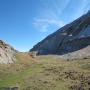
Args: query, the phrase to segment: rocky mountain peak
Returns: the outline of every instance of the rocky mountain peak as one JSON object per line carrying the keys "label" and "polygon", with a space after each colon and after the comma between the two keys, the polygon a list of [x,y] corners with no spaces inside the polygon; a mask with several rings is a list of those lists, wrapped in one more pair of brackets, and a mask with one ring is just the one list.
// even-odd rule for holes
{"label": "rocky mountain peak", "polygon": [[[88,13],[82,16],[69,24],[66,25],[55,32],[47,37],[32,48],[30,51],[37,51],[38,54],[41,55],[53,54],[64,55],[69,53],[69,55],[73,52],[80,50],[84,48],[85,48],[90,45],[90,11],[88,11]],[[81,54],[82,56],[82,51]]]}

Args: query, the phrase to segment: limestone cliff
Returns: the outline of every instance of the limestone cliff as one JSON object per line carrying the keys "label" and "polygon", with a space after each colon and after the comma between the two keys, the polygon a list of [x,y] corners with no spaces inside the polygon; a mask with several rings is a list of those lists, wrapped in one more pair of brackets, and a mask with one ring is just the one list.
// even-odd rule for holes
{"label": "limestone cliff", "polygon": [[17,51],[9,45],[4,42],[1,40],[0,41],[0,64],[7,64],[14,63],[16,60],[14,56],[14,55]]}

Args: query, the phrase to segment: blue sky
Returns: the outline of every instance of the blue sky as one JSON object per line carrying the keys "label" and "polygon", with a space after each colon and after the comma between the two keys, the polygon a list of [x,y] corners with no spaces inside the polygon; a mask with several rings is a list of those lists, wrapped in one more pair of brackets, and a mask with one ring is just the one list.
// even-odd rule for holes
{"label": "blue sky", "polygon": [[0,39],[3,40],[11,45],[18,50],[23,51],[27,51],[44,38],[51,33],[55,31],[61,27],[74,20],[87,12],[90,8],[90,0],[0,0]]}

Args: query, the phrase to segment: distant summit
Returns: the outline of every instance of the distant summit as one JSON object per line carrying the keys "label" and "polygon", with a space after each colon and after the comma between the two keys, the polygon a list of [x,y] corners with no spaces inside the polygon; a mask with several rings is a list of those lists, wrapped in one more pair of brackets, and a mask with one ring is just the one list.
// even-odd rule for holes
{"label": "distant summit", "polygon": [[[89,47],[90,43],[90,11],[89,9],[88,13],[82,16],[71,23],[66,25],[47,37],[32,48],[30,51],[37,51],[37,54],[40,55],[44,55],[53,54],[60,55],[64,56],[62,55],[67,55],[68,57],[68,55],[75,58],[78,57],[83,57],[87,55],[88,57],[89,55],[90,54],[86,52],[88,52],[90,48],[87,49],[88,51],[85,50],[85,48]],[[80,53],[77,55],[76,57],[76,53]],[[84,53],[83,51],[84,48]],[[81,49],[81,53],[80,51]],[[73,53],[73,57],[72,55]]]}
{"label": "distant summit", "polygon": [[14,63],[16,59],[15,59],[14,55],[17,51],[9,45],[4,42],[1,40],[0,41],[0,64],[7,64]]}

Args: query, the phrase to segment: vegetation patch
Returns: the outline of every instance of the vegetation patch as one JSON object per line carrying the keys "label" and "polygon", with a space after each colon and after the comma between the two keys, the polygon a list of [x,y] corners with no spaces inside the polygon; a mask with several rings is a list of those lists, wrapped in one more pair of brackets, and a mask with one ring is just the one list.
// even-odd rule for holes
{"label": "vegetation patch", "polygon": [[[16,56],[19,61],[15,64],[4,65],[0,65],[0,87],[19,87],[19,90],[90,90],[90,70],[89,68],[90,62],[89,58],[88,60],[78,60],[68,61],[62,60],[57,56],[41,56],[32,58],[30,57],[29,59],[29,55],[27,55],[23,56],[22,52],[20,55],[20,53]],[[28,56],[27,58],[25,57]]]}

